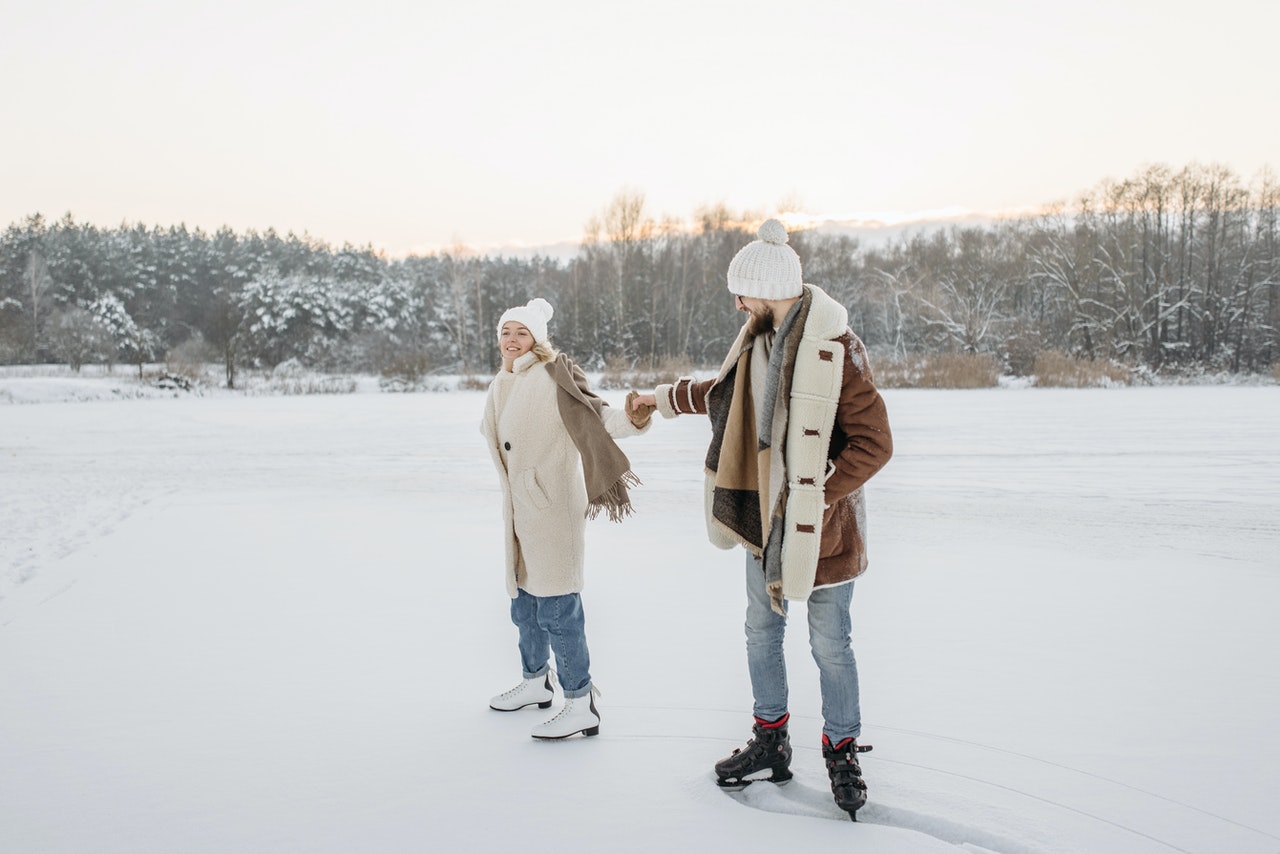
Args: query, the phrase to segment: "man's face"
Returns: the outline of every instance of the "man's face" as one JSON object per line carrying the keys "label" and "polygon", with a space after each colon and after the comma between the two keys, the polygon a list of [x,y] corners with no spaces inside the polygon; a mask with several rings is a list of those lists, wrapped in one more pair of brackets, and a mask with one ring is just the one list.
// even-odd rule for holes
{"label": "man's face", "polygon": [[749,314],[749,325],[748,330],[751,335],[756,336],[771,331],[775,328],[773,309],[764,301],[757,298],[735,295],[735,305],[739,311],[743,311]]}

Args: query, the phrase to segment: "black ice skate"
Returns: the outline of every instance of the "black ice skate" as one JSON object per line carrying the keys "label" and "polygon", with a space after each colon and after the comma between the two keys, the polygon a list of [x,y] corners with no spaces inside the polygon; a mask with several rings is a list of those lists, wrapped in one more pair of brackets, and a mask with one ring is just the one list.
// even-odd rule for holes
{"label": "black ice skate", "polygon": [[[793,776],[789,769],[792,753],[787,727],[788,714],[771,723],[757,718],[753,727],[753,736],[744,748],[734,750],[730,756],[716,763],[717,785],[729,791],[739,790],[756,781],[762,780],[781,785],[789,781]],[[772,774],[768,777],[748,778],[753,775],[767,770]]]}
{"label": "black ice skate", "polygon": [[859,746],[854,738],[848,738],[833,746],[828,738],[824,733],[822,750],[835,802],[838,807],[848,812],[852,820],[856,821],[856,811],[865,804],[867,797],[867,788],[861,776],[862,772],[856,754],[867,752],[873,748],[869,745]]}

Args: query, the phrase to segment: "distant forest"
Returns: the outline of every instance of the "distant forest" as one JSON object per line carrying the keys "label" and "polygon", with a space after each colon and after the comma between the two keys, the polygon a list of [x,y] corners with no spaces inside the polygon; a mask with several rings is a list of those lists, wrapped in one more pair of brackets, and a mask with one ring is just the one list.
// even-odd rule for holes
{"label": "distant forest", "polygon": [[[553,303],[552,341],[590,369],[718,365],[741,322],[724,287],[726,267],[736,251],[752,239],[760,219],[715,207],[697,212],[693,222],[657,221],[645,215],[643,194],[623,191],[589,222],[575,258],[479,256],[461,250],[392,260],[368,248],[333,247],[304,236],[131,225],[108,229],[35,215],[7,227],[0,242],[0,363],[137,364],[166,360],[218,362],[232,388],[241,367],[272,367],[288,360],[328,372],[371,372],[413,380],[437,373],[489,375],[497,366],[495,322],[505,309],[539,295]],[[1280,185],[1268,169],[1248,184],[1223,166],[1156,166],[1127,180],[1103,182],[1067,205],[1038,216],[1001,221],[988,226],[933,229],[874,245],[815,231],[791,233],[807,281],[821,286],[850,309],[850,324],[878,359],[949,353],[990,354],[1007,374],[1028,374],[1038,352],[1054,351],[1152,373],[1263,372],[1280,361]]]}

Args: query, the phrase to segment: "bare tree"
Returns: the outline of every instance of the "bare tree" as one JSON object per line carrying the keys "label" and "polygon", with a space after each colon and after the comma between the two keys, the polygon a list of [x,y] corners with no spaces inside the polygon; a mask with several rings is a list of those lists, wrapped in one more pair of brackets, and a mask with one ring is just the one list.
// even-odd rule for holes
{"label": "bare tree", "polygon": [[457,350],[460,369],[467,374],[477,366],[474,362],[473,341],[480,333],[479,314],[481,302],[477,291],[474,312],[469,304],[472,288],[479,288],[478,277],[472,275],[468,259],[470,252],[464,245],[457,243],[442,255],[446,263],[445,274],[451,299],[451,312],[446,324],[452,333]]}
{"label": "bare tree", "polygon": [[54,314],[52,335],[54,348],[58,356],[74,371],[79,373],[84,364],[102,357],[110,344],[106,331],[88,311],[78,306],[70,306]]}
{"label": "bare tree", "polygon": [[41,311],[52,284],[47,262],[43,254],[34,248],[29,251],[24,276],[31,318],[30,336],[32,359],[38,358],[41,339]]}
{"label": "bare tree", "polygon": [[600,250],[598,272],[607,275],[607,280],[598,282],[603,294],[607,294],[605,314],[609,321],[610,340],[607,345],[612,354],[634,361],[639,356],[634,326],[641,318],[638,304],[646,284],[652,284],[648,262],[655,225],[644,216],[645,195],[638,190],[624,189],[619,191],[599,218],[589,223],[598,233],[602,232],[606,242],[596,244]]}
{"label": "bare tree", "polygon": [[1009,284],[1004,269],[1003,247],[998,234],[977,229],[963,229],[953,233],[951,240],[955,253],[945,268],[938,271],[927,288],[915,295],[930,326],[943,334],[945,340],[967,352],[979,352],[992,350],[989,339],[996,328],[1008,321],[1006,296]]}

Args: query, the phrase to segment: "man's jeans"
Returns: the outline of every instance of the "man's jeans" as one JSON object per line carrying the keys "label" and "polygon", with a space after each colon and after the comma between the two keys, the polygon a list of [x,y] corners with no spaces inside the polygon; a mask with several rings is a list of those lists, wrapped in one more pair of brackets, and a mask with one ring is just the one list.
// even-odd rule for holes
{"label": "man's jeans", "polygon": [[[858,673],[850,639],[853,581],[845,584],[813,590],[807,602],[811,652],[819,669],[825,735],[835,744],[849,737],[858,737],[861,728]],[[783,646],[786,619],[771,609],[760,559],[746,552],[746,588],[748,601],[745,624],[749,672],[754,696],[754,714],[763,720],[775,721],[788,711],[788,688]]]}
{"label": "man's jeans", "polygon": [[547,673],[551,651],[554,650],[558,671],[558,680],[566,698],[576,698],[590,693],[589,654],[586,643],[584,614],[579,593],[538,598],[519,588],[517,597],[511,603],[511,617],[519,632],[519,647],[524,678],[534,678]]}

